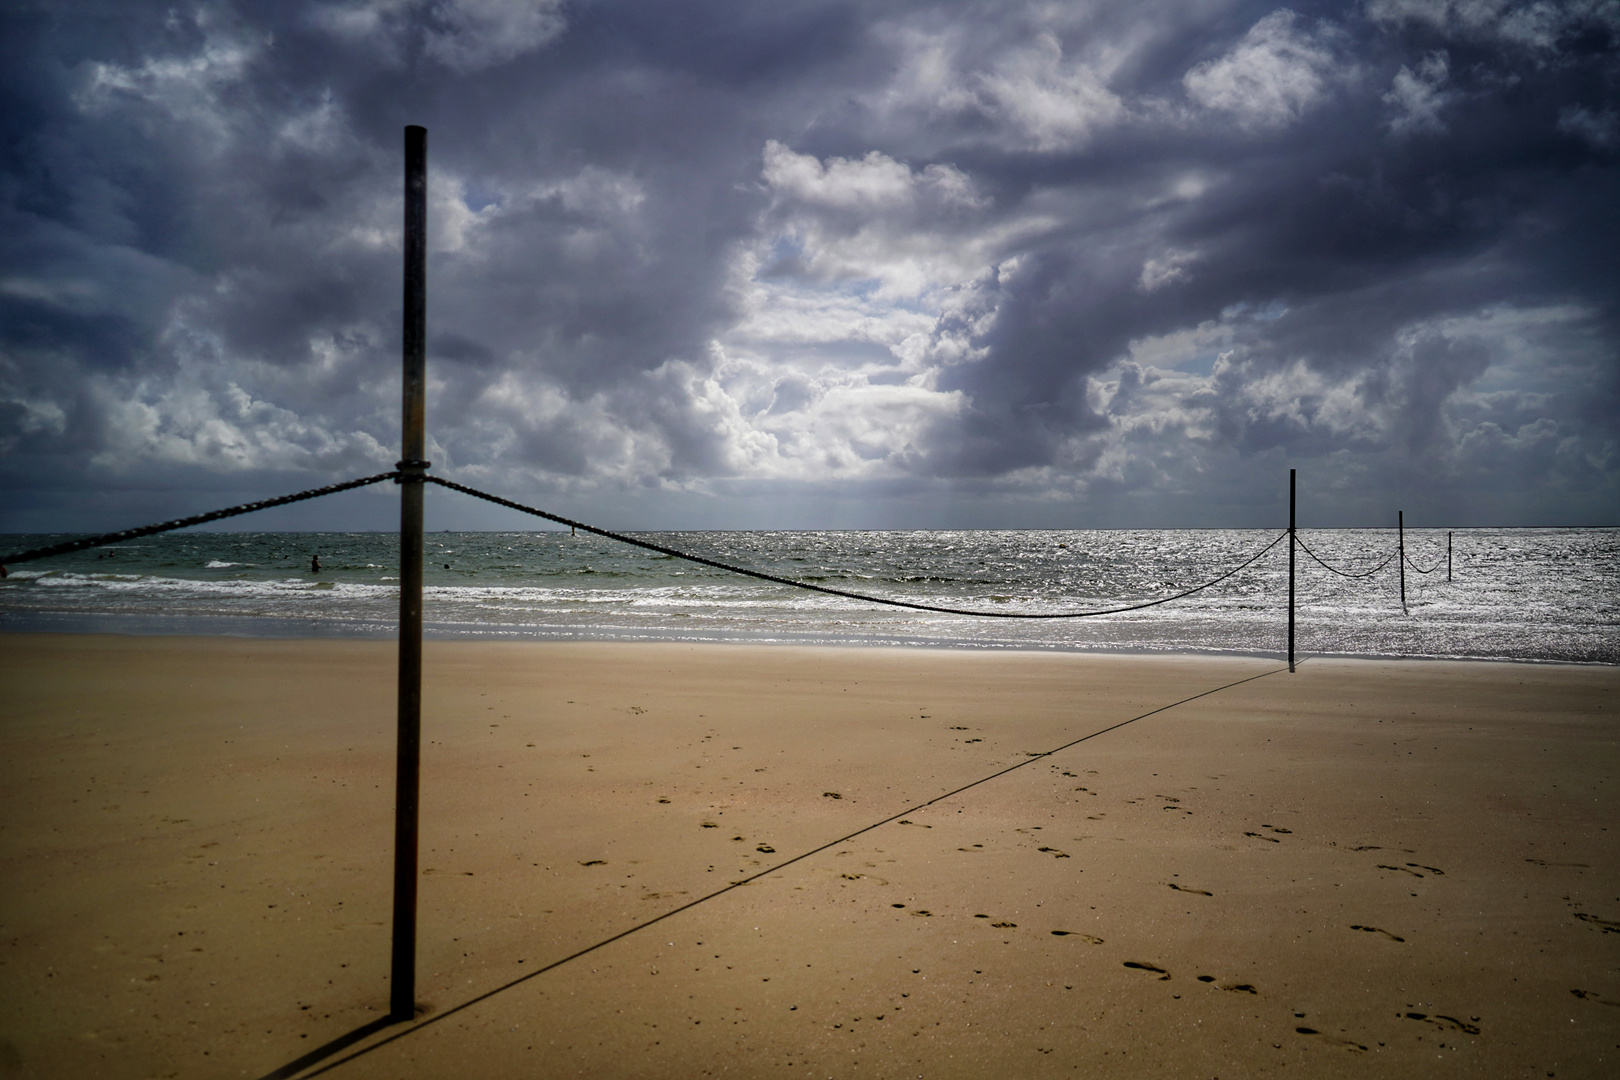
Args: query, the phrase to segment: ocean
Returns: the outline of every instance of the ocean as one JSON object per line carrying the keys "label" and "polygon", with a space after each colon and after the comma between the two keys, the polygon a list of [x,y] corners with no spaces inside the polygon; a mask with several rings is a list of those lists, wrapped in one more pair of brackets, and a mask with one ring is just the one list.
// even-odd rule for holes
{"label": "ocean", "polygon": [[[562,531],[431,533],[426,545],[425,634],[440,639],[652,640],[1283,655],[1287,645],[1288,545],[1279,544],[1249,567],[1201,593],[1143,610],[1081,619],[1014,620],[896,609],[755,580],[601,538]],[[0,630],[305,637],[388,637],[394,633],[398,601],[397,536],[389,533],[261,533],[188,530],[15,566],[0,584]],[[1406,608],[1402,608],[1396,562],[1361,580],[1333,575],[1299,551],[1296,582],[1297,655],[1499,659],[1620,664],[1620,529],[1455,529],[1448,579],[1446,530],[1407,530]],[[1165,597],[1215,578],[1266,547],[1281,530],[1080,530],[1072,531],[638,532],[640,539],[786,578],[895,599],[1001,613],[1041,613],[1116,607]],[[1373,569],[1396,549],[1394,529],[1300,530],[1300,538],[1323,559],[1351,573]],[[60,542],[69,536],[0,535],[0,551],[14,552]]]}

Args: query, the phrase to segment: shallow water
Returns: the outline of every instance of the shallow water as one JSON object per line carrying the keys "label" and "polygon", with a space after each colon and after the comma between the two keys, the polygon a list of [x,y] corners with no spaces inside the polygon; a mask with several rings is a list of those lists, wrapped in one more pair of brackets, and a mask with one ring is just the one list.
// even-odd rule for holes
{"label": "shallow water", "polygon": [[[427,536],[425,617],[430,637],[735,641],[1278,654],[1286,648],[1288,555],[1285,542],[1226,581],[1193,596],[1139,611],[1079,619],[1018,620],[908,611],[758,581],[591,536],[546,532],[434,533]],[[1396,562],[1363,581],[1335,577],[1298,552],[1296,637],[1298,653],[1620,663],[1620,529],[1475,529],[1454,531],[1450,581],[1444,530],[1407,530],[1406,611],[1402,611]],[[0,630],[220,633],[251,636],[389,636],[397,613],[397,536],[384,533],[233,533],[186,531],[16,566],[0,586]],[[988,611],[1041,613],[1114,607],[1168,596],[1217,577],[1278,538],[1277,530],[1112,530],[1106,531],[704,532],[636,534],[642,539],[795,580],[901,600]],[[1300,537],[1330,563],[1353,571],[1374,567],[1396,549],[1395,530],[1301,530]],[[62,536],[0,536],[0,550],[17,551],[61,541]],[[309,571],[317,552],[323,571]]]}

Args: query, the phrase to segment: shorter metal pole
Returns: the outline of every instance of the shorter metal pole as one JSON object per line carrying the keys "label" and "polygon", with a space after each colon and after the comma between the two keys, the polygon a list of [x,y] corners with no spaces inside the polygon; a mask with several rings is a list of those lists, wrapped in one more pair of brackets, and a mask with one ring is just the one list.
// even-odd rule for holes
{"label": "shorter metal pole", "polygon": [[1447,580],[1449,584],[1452,580],[1452,533],[1448,530],[1448,548],[1447,565],[1448,575]]}
{"label": "shorter metal pole", "polygon": [[1296,470],[1291,468],[1290,475],[1289,568],[1288,639],[1288,661],[1290,674],[1295,672],[1295,590],[1296,496]]}
{"label": "shorter metal pole", "polygon": [[1405,574],[1404,533],[1404,511],[1398,511],[1398,534],[1400,574],[1400,596],[1403,613],[1407,613]]}

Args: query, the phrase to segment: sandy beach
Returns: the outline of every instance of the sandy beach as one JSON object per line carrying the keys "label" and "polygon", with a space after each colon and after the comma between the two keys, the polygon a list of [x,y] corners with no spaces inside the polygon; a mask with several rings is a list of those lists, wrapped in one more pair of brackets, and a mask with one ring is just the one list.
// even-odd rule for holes
{"label": "sandy beach", "polygon": [[381,1017],[387,1002],[394,705],[393,645],[383,642],[16,635],[0,638],[0,1074],[36,1077],[501,1077],[1612,1076],[1620,1065],[1620,669],[1553,665],[1307,660],[1296,673],[1263,659],[686,645],[429,642],[425,680],[418,1023],[375,1029],[337,1053],[290,1067]]}

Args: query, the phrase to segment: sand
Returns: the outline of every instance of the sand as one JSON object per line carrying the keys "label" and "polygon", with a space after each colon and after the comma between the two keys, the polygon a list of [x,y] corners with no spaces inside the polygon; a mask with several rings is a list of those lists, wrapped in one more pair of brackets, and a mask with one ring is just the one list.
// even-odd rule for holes
{"label": "sand", "polygon": [[[382,1028],[298,1070],[288,1066],[379,1019],[387,1004],[394,706],[392,645],[376,642],[0,635],[0,1074],[45,1077],[481,1077],[1614,1076],[1620,1069],[1619,669],[1570,666],[1309,660],[1294,674],[1268,660],[653,644],[428,643],[425,685],[418,1023]],[[612,941],[636,926],[864,828],[858,835]],[[1023,761],[1025,766],[905,814],[901,812]],[[1047,756],[1035,756],[1158,708],[1164,710]]]}

